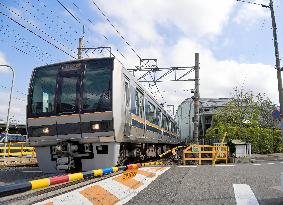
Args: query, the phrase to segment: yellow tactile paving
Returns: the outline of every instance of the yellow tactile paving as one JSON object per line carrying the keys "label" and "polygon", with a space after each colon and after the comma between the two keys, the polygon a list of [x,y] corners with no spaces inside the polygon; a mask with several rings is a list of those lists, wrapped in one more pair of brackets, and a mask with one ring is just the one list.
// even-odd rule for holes
{"label": "yellow tactile paving", "polygon": [[150,177],[151,178],[155,176],[156,174],[152,172],[142,170],[138,170],[137,173],[147,177]]}
{"label": "yellow tactile paving", "polygon": [[132,189],[136,189],[143,185],[142,183],[136,180],[131,178],[131,179],[124,180],[123,177],[124,176],[119,176],[112,179]]}
{"label": "yellow tactile paving", "polygon": [[151,167],[150,169],[157,171],[161,171],[165,168],[161,167]]}
{"label": "yellow tactile paving", "polygon": [[100,186],[99,185],[95,185],[95,186],[90,187],[80,191],[81,196],[82,195],[89,200],[92,204],[97,205],[112,205],[118,202],[119,200],[118,198]]}
{"label": "yellow tactile paving", "polygon": [[54,205],[54,203],[52,202],[48,202],[44,204],[42,205]]}

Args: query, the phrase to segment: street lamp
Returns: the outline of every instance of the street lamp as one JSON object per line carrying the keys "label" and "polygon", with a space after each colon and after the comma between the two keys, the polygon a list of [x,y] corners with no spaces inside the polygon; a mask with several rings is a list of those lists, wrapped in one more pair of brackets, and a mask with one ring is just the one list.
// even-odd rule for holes
{"label": "street lamp", "polygon": [[5,159],[6,151],[7,135],[8,135],[10,120],[10,112],[12,97],[13,90],[15,77],[15,73],[13,68],[11,66],[7,65],[0,65],[0,67],[6,67],[10,68],[10,69],[12,72],[12,79],[10,91],[9,103],[8,108],[7,119],[5,133],[5,146],[4,144],[5,148],[4,157]]}

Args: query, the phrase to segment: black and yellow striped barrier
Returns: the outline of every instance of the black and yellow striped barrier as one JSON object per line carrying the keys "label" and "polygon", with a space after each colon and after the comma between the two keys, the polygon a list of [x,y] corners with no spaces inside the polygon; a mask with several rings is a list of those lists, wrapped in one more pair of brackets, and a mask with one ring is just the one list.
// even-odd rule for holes
{"label": "black and yellow striped barrier", "polygon": [[179,149],[187,147],[188,146],[179,146],[172,148],[172,149],[165,152],[158,156],[161,158],[170,153],[172,153],[172,155],[176,155],[178,153],[176,151]]}
{"label": "black and yellow striped barrier", "polygon": [[36,189],[43,188],[53,185],[58,184],[85,179],[88,179],[102,176],[117,172],[122,171],[137,169],[141,167],[143,167],[155,165],[164,165],[162,164],[164,163],[156,161],[158,162],[139,163],[135,164],[130,164],[126,166],[113,167],[101,169],[78,173],[64,175],[52,177],[50,178],[44,178],[25,182],[5,185],[0,186],[0,197],[11,195],[24,192],[27,191]]}

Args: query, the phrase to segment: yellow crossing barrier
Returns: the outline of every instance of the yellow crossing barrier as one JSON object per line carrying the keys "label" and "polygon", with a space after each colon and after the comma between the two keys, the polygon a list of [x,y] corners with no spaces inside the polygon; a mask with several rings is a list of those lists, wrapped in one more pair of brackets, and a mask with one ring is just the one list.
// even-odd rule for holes
{"label": "yellow crossing barrier", "polygon": [[202,161],[212,161],[212,165],[213,164],[218,160],[225,160],[227,164],[228,158],[228,147],[223,145],[219,146],[203,145],[193,144],[186,148],[183,152],[183,163],[186,164],[186,161],[198,161],[198,164],[201,165],[202,163]]}
{"label": "yellow crossing barrier", "polygon": [[27,146],[27,143],[23,142],[10,142],[8,143],[0,143],[0,157],[25,157],[30,156],[31,158],[35,158],[36,156],[35,147],[33,147]]}

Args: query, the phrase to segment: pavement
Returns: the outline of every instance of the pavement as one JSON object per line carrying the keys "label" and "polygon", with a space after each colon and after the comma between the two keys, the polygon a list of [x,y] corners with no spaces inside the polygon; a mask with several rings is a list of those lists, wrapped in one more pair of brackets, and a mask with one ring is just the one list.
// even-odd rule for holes
{"label": "pavement", "polygon": [[283,193],[280,189],[280,173],[283,172],[283,163],[279,162],[266,162],[259,164],[241,164],[216,166],[214,167],[210,165],[194,166],[174,166],[154,181],[145,189],[127,203],[127,205],[148,204],[203,204],[208,205],[213,204],[217,205],[221,204],[226,205],[232,204],[235,205],[250,204],[257,205],[255,204],[278,205],[283,204]]}
{"label": "pavement", "polygon": [[274,153],[270,154],[253,154],[251,155],[251,159],[254,159],[256,161],[275,161],[273,160],[283,161],[283,153]]}
{"label": "pavement", "polygon": [[[38,205],[61,205],[66,204],[70,205],[75,204],[85,205],[94,204],[104,204],[108,205],[113,204],[141,205],[170,204],[217,205],[221,204],[226,205],[259,205],[283,205],[283,193],[280,188],[280,173],[283,172],[283,161],[266,161],[244,164],[219,164],[215,166],[208,165],[192,166],[194,165],[182,166],[160,167],[145,167],[140,169],[134,177],[127,180],[123,180],[121,175],[114,176],[81,188],[68,192],[38,203]],[[38,177],[42,174],[35,168],[29,168],[29,170],[25,169],[13,173],[13,177],[20,173],[28,178],[32,175]],[[1,170],[1,174],[10,173],[13,169]],[[7,183],[2,177],[2,180]]]}

